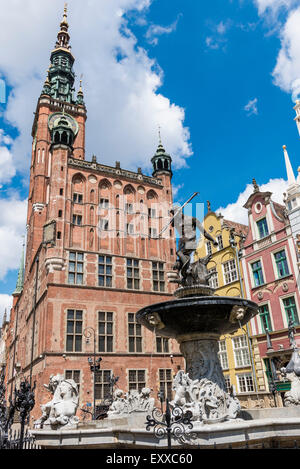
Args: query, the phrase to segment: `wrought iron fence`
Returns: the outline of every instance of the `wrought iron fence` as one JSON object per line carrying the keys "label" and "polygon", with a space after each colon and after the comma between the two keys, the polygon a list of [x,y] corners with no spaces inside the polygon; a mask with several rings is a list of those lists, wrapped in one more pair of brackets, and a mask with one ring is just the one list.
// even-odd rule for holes
{"label": "wrought iron fence", "polygon": [[30,434],[27,429],[22,437],[21,429],[17,430],[10,430],[7,435],[4,432],[0,432],[0,449],[8,449],[12,450],[15,449],[28,450],[32,450],[41,449],[41,447],[36,444],[35,437]]}

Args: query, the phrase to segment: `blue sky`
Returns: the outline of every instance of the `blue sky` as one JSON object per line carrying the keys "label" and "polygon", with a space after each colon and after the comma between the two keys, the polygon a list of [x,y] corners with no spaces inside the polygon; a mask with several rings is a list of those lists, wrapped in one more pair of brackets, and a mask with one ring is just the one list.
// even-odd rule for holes
{"label": "blue sky", "polygon": [[[88,160],[94,152],[100,161],[111,165],[118,159],[124,168],[135,168],[142,165],[145,172],[151,172],[149,162],[158,145],[157,127],[161,125],[162,140],[166,149],[174,158],[174,175],[173,182],[177,200],[184,202],[194,191],[201,192],[197,202],[211,201],[213,210],[222,209],[224,215],[236,221],[246,221],[242,207],[254,176],[260,185],[272,189],[278,201],[282,200],[286,176],[282,147],[286,144],[294,171],[298,168],[299,135],[294,120],[292,94],[298,91],[300,72],[300,55],[297,51],[300,38],[296,25],[300,11],[300,0],[216,0],[208,2],[197,0],[95,0],[85,5],[78,0],[69,0],[69,23],[77,76],[83,73],[85,97],[89,113],[87,132]],[[17,0],[18,8],[2,0],[7,15],[0,20],[0,41],[8,46],[0,51],[0,77],[6,82],[8,102],[0,105],[0,209],[3,214],[0,231],[2,266],[0,270],[0,314],[15,286],[25,224],[31,144],[30,132],[37,99],[41,90],[63,8],[62,0],[44,0],[38,4],[33,0]],[[10,28],[13,19],[17,27]]]}

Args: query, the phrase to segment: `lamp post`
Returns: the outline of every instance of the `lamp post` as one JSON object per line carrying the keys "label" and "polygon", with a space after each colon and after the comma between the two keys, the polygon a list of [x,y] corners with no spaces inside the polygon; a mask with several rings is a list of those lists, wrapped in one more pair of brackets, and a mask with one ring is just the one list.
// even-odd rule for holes
{"label": "lamp post", "polygon": [[96,420],[96,373],[101,370],[100,369],[100,363],[103,359],[100,357],[96,358],[96,335],[95,330],[91,327],[87,327],[83,332],[83,333],[86,338],[86,343],[89,343],[89,339],[93,336],[93,346],[94,344],[93,356],[88,358],[88,362],[90,366],[91,373],[93,374],[93,409],[92,420]]}

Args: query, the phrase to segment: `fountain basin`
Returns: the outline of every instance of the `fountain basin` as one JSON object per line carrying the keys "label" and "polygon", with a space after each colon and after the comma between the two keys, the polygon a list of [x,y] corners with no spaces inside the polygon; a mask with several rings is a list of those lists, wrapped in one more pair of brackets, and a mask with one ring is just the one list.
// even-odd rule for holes
{"label": "fountain basin", "polygon": [[251,301],[240,298],[230,297],[206,296],[191,296],[151,305],[140,310],[137,314],[137,321],[149,329],[164,337],[175,338],[179,341],[184,340],[185,336],[203,336],[207,335],[212,336],[220,336],[224,334],[233,333],[248,322],[257,314],[258,310],[257,304]]}

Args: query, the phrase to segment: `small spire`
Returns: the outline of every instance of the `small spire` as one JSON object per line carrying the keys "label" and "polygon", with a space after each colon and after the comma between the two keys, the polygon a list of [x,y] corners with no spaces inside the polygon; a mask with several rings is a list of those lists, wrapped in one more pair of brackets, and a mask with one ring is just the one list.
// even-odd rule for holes
{"label": "small spire", "polygon": [[285,162],[289,186],[296,184],[296,179],[292,168],[287,150],[285,144],[283,147]]}
{"label": "small spire", "polygon": [[255,179],[256,178],[253,178],[252,183],[254,188],[254,192],[259,192],[259,187]]}
{"label": "small spire", "polygon": [[82,77],[80,80],[80,84],[79,89],[77,95],[77,103],[83,105],[84,105],[84,95],[82,87]]}
{"label": "small spire", "polygon": [[208,212],[211,212],[211,205],[210,201],[207,201],[207,208]]}
{"label": "small spire", "polygon": [[64,14],[62,23],[68,25],[67,18],[67,9],[68,5],[66,2],[64,5]]}
{"label": "small spire", "polygon": [[14,292],[14,294],[21,294],[23,290],[24,282],[24,251],[25,243],[23,240],[23,245],[21,258],[17,281],[16,288]]}
{"label": "small spire", "polygon": [[64,48],[65,49],[70,50],[70,46],[69,43],[70,37],[68,31],[69,25],[67,21],[67,3],[65,3],[64,9],[64,13],[62,22],[60,24],[60,30],[57,37],[57,41],[55,47],[56,49],[60,48]]}

